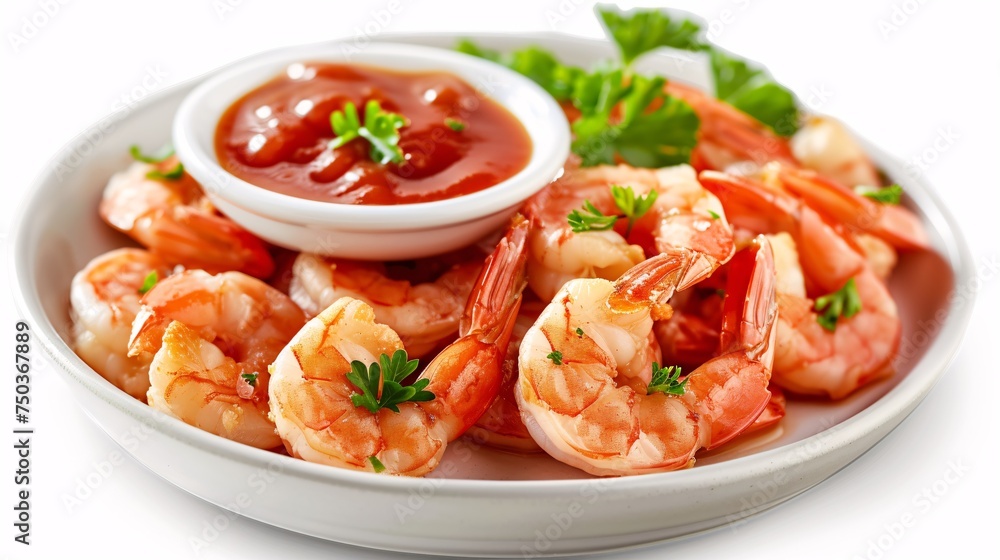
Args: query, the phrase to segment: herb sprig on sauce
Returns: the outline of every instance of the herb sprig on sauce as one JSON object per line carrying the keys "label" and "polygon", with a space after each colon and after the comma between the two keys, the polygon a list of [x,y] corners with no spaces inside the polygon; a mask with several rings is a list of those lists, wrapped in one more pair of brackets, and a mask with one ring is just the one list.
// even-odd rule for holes
{"label": "herb sprig on sauce", "polygon": [[375,100],[369,100],[365,106],[364,122],[362,125],[356,105],[352,102],[345,103],[343,111],[334,111],[330,116],[331,125],[337,137],[330,142],[330,148],[335,149],[359,138],[366,140],[370,145],[370,159],[384,165],[390,163],[402,163],[405,159],[403,151],[398,145],[400,140],[399,129],[406,125],[407,121],[402,115],[383,110],[380,103]]}

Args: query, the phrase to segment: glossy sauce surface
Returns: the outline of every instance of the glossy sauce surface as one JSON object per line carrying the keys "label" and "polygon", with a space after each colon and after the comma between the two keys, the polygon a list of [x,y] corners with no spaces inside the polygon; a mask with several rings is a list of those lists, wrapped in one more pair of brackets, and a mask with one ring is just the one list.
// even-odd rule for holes
{"label": "glossy sauce surface", "polygon": [[[306,63],[290,65],[286,72],[245,95],[226,111],[216,129],[215,146],[221,166],[231,173],[259,187],[301,198],[348,204],[387,205],[433,201],[456,197],[488,188],[516,174],[528,164],[532,150],[531,141],[523,125],[511,113],[455,75],[444,72],[407,73],[358,65]],[[332,151],[328,145],[335,136],[330,123],[330,113],[353,101],[363,121],[364,107],[368,100],[378,100],[384,110],[402,114],[409,122],[400,131],[399,143],[407,161],[382,165],[370,160],[368,141],[357,139]],[[448,125],[451,119],[465,125],[459,132]]]}

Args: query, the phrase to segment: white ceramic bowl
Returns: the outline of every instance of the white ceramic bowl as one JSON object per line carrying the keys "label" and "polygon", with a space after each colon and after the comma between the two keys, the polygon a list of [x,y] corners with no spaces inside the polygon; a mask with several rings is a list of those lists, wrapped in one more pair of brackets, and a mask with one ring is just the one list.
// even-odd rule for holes
{"label": "white ceramic bowl", "polygon": [[[409,259],[437,254],[466,246],[500,227],[521,203],[560,174],[569,152],[570,132],[565,116],[555,100],[533,81],[498,64],[446,49],[390,43],[375,43],[358,50],[339,43],[321,43],[266,52],[225,67],[196,87],[181,104],[173,124],[173,142],[178,155],[190,174],[204,186],[210,199],[222,212],[256,235],[286,248],[348,258],[375,260]],[[510,178],[484,190],[455,198],[423,203],[380,206],[342,204],[303,199],[260,188],[225,171],[218,162],[214,147],[215,128],[224,112],[244,94],[286,71],[290,64],[311,61],[354,63],[396,70],[413,71],[439,70],[455,74],[510,111],[525,126],[532,143],[532,155],[526,167]]]}
{"label": "white ceramic bowl", "polygon": [[[202,80],[194,80],[152,97],[95,126],[66,146],[38,178],[13,230],[17,234],[12,254],[16,303],[31,327],[32,341],[47,353],[88,415],[139,462],[169,482],[205,500],[261,522],[329,540],[383,549],[462,556],[533,556],[593,552],[651,543],[728,525],[752,532],[752,517],[822,482],[878,443],[916,407],[936,383],[955,354],[972,311],[973,260],[954,220],[923,178],[910,175],[901,162],[866,144],[878,164],[906,189],[908,203],[922,219],[938,255],[904,255],[889,288],[899,301],[903,327],[903,352],[894,378],[867,387],[841,402],[791,401],[782,427],[699,456],[698,465],[688,470],[614,479],[595,479],[544,456],[520,457],[490,450],[464,438],[449,445],[440,468],[425,479],[397,478],[318,465],[241,445],[199,430],[139,403],[96,374],[71,350],[68,293],[72,275],[97,254],[131,243],[101,222],[96,210],[106,178],[129,164],[129,144],[157,145],[168,140],[170,123],[183,97]],[[609,43],[552,35],[495,35],[475,37],[485,47],[508,50],[532,43],[551,50],[568,63],[584,65],[615,54]],[[680,64],[665,54],[641,59],[644,68],[697,83],[702,70],[695,64]],[[455,44],[456,35],[418,35],[395,39],[443,47]],[[262,491],[258,484],[264,473],[268,482]],[[146,437],[136,442],[137,429]]]}

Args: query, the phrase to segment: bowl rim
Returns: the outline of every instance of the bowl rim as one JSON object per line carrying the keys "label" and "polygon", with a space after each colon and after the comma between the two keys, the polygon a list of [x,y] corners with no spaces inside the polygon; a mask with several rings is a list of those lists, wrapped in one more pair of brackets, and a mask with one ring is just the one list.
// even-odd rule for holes
{"label": "bowl rim", "polygon": [[[469,222],[513,208],[561,175],[570,150],[570,129],[562,109],[552,96],[531,79],[494,62],[451,50],[408,44],[376,41],[357,53],[346,49],[347,39],[286,47],[260,52],[217,69],[205,75],[183,101],[175,116],[172,132],[174,146],[187,171],[213,195],[247,211],[281,222],[349,230],[390,232],[434,228]],[[305,199],[261,188],[222,169],[212,146],[207,152],[199,139],[208,125],[213,139],[220,114],[213,111],[213,119],[196,118],[209,97],[219,88],[274,67],[274,76],[280,75],[281,68],[297,61],[341,61],[405,71],[411,68],[407,63],[420,64],[455,74],[511,113],[524,128],[532,143],[531,156],[524,168],[505,180],[476,192],[437,201],[390,205],[354,205]],[[519,117],[515,106],[479,88],[484,83],[508,83],[518,90],[518,102],[542,107],[545,123],[529,123]],[[264,83],[255,79],[251,85],[238,85],[240,93],[226,103],[226,109],[239,97]],[[384,62],[386,58],[395,59],[397,66]]]}
{"label": "bowl rim", "polygon": [[[951,297],[944,323],[924,355],[900,383],[859,413],[822,431],[780,447],[692,469],[625,477],[546,480],[487,480],[432,478],[436,493],[444,496],[501,499],[537,499],[542,488],[550,498],[573,498],[586,486],[598,483],[612,492],[643,491],[669,492],[673,490],[710,489],[724,482],[748,481],[805,463],[818,456],[845,448],[903,413],[909,414],[941,377],[959,350],[974,307],[974,293],[963,297]],[[316,464],[244,445],[200,430],[137,401],[91,370],[61,337],[45,311],[36,288],[30,230],[37,209],[58,199],[57,163],[73,154],[79,134],[60,148],[31,183],[30,193],[22,200],[11,227],[13,248],[7,254],[16,308],[31,322],[32,334],[65,377],[138,422],[153,427],[161,434],[206,452],[249,465],[265,467],[277,461],[285,473],[327,484],[349,485],[379,492],[418,492],[432,479],[388,476]],[[858,136],[874,160],[904,186],[907,195],[927,223],[941,236],[940,255],[952,268],[955,288],[968,285],[976,278],[972,254],[956,220],[923,176],[907,173],[904,162]],[[181,89],[204,81],[214,70],[153,93],[132,107],[135,113],[157,103]],[[538,34],[498,33],[489,36],[532,40],[541,35],[581,43],[601,42],[555,33]],[[412,33],[393,37],[412,40],[423,37],[449,36],[443,33]],[[106,119],[107,115],[82,131],[87,131]]]}

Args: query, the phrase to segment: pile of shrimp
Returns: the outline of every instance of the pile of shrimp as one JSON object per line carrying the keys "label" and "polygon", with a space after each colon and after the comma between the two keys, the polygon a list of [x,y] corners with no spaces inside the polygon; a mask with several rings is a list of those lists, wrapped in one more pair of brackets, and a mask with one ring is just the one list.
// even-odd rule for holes
{"label": "pile of shrimp", "polygon": [[[862,195],[884,183],[877,169],[841,124],[814,116],[790,139],[780,138],[749,117],[696,90],[672,84],[669,92],[689,102],[703,121],[691,165],[646,170],[625,165],[585,167],[570,159],[563,175],[526,202],[504,230],[451,254],[402,264],[350,261],[271,247],[217,211],[191,176],[164,174],[178,162],[136,163],[111,178],[98,209],[104,221],[137,243],[94,258],[73,278],[70,294],[75,348],[79,356],[110,383],[161,412],[221,437],[317,463],[385,474],[423,476],[438,467],[450,443],[467,434],[508,453],[542,453],[595,476],[622,476],[692,467],[700,450],[712,450],[746,434],[779,426],[789,397],[840,399],[891,375],[901,333],[900,317],[887,285],[900,252],[930,250],[920,220],[906,208]],[[652,203],[636,218],[589,230],[571,225],[568,215],[584,207],[610,217],[619,214],[612,186]],[[367,389],[357,380],[375,374]]]}

